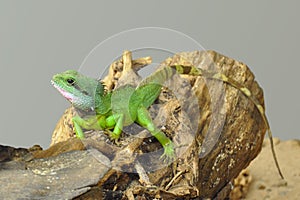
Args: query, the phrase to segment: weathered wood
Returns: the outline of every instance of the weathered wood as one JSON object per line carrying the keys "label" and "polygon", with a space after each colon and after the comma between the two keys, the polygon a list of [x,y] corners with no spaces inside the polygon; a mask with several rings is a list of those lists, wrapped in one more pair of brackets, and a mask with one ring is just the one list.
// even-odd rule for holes
{"label": "weathered wood", "polygon": [[[26,168],[22,169],[12,169],[0,170],[0,181],[1,185],[0,190],[0,199],[71,199],[90,190],[92,185],[96,185],[99,180],[109,169],[109,160],[100,152],[94,149],[95,150],[83,151],[74,151],[58,155],[53,157],[41,159],[35,159],[26,163]],[[100,156],[102,161],[103,162],[99,162]]]}
{"label": "weathered wood", "polygon": [[[175,165],[166,168],[162,168],[149,173],[150,182],[159,188],[156,192],[150,191],[146,189],[141,190],[137,188],[131,190],[134,194],[143,195],[160,194],[161,197],[169,198],[171,194],[177,197],[196,198],[194,197],[224,199],[228,196],[232,188],[233,180],[257,155],[260,152],[266,128],[259,112],[251,101],[241,92],[228,84],[215,80],[209,80],[204,77],[193,77],[184,75],[190,82],[197,101],[196,104],[197,108],[190,92],[183,87],[186,85],[185,81],[180,79],[173,80],[166,90],[162,91],[159,101],[162,105],[159,110],[151,108],[152,116],[156,116],[156,121],[158,125],[163,126],[166,131],[176,144],[176,152],[179,157]],[[179,64],[188,66],[192,65],[212,71],[217,70],[241,84],[245,85],[259,101],[264,106],[262,90],[255,81],[253,75],[246,65],[212,51],[200,52],[180,53],[162,63],[161,67]],[[189,144],[188,148],[180,148]],[[155,159],[152,165],[152,169],[155,164]]]}
{"label": "weathered wood", "polygon": [[[216,80],[206,80],[205,77],[200,77],[195,80],[192,78],[193,85],[199,101],[199,109],[201,114],[198,129],[198,133],[195,139],[195,143],[186,153],[182,158],[176,170],[181,169],[189,169],[185,176],[178,185],[195,185],[199,193],[200,197],[207,197],[211,198],[218,197],[218,193],[224,188],[227,188],[226,194],[229,194],[231,187],[225,187],[232,184],[234,179],[257,155],[260,152],[266,128],[258,111],[255,106],[248,98],[235,88],[229,85]],[[219,70],[227,76],[246,86],[258,100],[264,106],[262,90],[254,79],[254,76],[246,65],[212,51],[206,52],[196,52],[179,54],[168,60],[167,65],[180,64],[200,66],[202,68],[212,70]],[[197,116],[197,113],[189,113],[189,116]],[[198,155],[200,151],[200,158],[194,155]]]}

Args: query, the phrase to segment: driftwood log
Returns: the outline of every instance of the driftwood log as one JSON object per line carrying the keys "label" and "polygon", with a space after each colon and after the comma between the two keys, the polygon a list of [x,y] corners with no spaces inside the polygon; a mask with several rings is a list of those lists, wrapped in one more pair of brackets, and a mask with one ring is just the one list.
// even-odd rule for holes
{"label": "driftwood log", "polygon": [[[67,109],[57,125],[52,138],[51,146],[48,150],[28,152],[32,158],[22,161],[27,166],[23,170],[44,175],[43,170],[48,172],[44,178],[51,179],[51,173],[46,168],[45,159],[50,163],[53,174],[61,172],[69,176],[64,178],[65,182],[54,182],[58,184],[65,184],[68,196],[61,197],[84,199],[88,198],[99,199],[138,199],[143,197],[147,199],[160,198],[165,199],[182,198],[186,199],[209,198],[223,199],[228,198],[234,182],[234,178],[257,156],[261,149],[266,128],[257,109],[251,101],[238,90],[229,85],[220,81],[186,75],[180,75],[167,82],[158,99],[149,110],[155,122],[175,143],[177,159],[169,166],[162,164],[158,159],[162,151],[160,144],[143,129],[135,125],[126,128],[119,142],[115,143],[109,140],[104,131],[86,131],[86,139],[81,141],[75,138],[71,120],[75,110],[71,108]],[[263,94],[262,90],[254,79],[254,76],[246,65],[212,51],[196,51],[179,53],[161,63],[160,67],[180,64],[188,66],[193,65],[209,70],[218,70],[227,76],[246,86],[263,106],[264,105]],[[104,80],[108,91],[126,83],[137,84],[140,80],[137,70],[151,63],[151,58],[143,58],[132,61],[130,52],[125,51],[122,59],[112,64],[108,75]],[[51,189],[40,191],[36,188],[30,187],[33,191],[41,197],[49,196],[58,197],[59,193],[51,192],[56,187],[53,181],[51,187],[44,182],[45,187]],[[88,166],[98,158],[98,171],[94,166],[91,172]],[[80,160],[80,164],[69,161],[66,168],[61,158],[68,160]],[[79,177],[86,181],[82,183],[77,183]],[[55,162],[62,163],[55,169]],[[40,163],[44,167],[41,167],[36,163]],[[62,188],[58,187],[63,193]]]}

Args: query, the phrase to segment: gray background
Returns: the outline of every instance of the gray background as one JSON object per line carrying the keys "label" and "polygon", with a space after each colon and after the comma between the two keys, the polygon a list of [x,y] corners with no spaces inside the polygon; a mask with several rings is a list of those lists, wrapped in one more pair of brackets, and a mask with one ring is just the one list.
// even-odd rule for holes
{"label": "gray background", "polygon": [[298,117],[300,111],[299,80],[299,43],[300,29],[299,24],[300,14],[299,10],[300,4],[296,1],[221,1],[213,3],[206,1],[133,1],[106,2],[102,1],[71,1],[0,1],[0,97],[0,126],[0,144],[29,147],[37,143],[45,147],[49,145],[52,132],[64,109],[68,107],[68,102],[59,95],[52,87],[49,82],[53,74],[72,68],[78,69],[86,55],[100,42],[112,35],[128,29],[146,26],[158,26],[178,30],[192,37],[207,49],[212,49],[243,62],[247,64],[255,74],[258,81],[264,90],[268,116],[274,135],[283,139],[299,138]]}

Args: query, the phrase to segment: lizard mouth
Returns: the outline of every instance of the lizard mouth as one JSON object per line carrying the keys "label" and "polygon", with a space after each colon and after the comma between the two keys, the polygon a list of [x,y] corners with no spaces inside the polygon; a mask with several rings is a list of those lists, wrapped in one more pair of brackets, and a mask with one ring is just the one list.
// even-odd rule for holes
{"label": "lizard mouth", "polygon": [[56,83],[54,82],[56,81],[51,80],[51,83],[55,89],[57,89],[68,101],[73,102],[74,98],[74,95],[73,95],[65,90]]}

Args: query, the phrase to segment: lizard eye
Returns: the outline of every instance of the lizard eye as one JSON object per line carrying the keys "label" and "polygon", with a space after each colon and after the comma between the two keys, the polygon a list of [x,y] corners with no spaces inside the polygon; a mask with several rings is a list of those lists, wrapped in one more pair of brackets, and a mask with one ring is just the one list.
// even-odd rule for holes
{"label": "lizard eye", "polygon": [[69,78],[66,80],[70,85],[74,85],[75,84],[75,80],[71,78]]}

